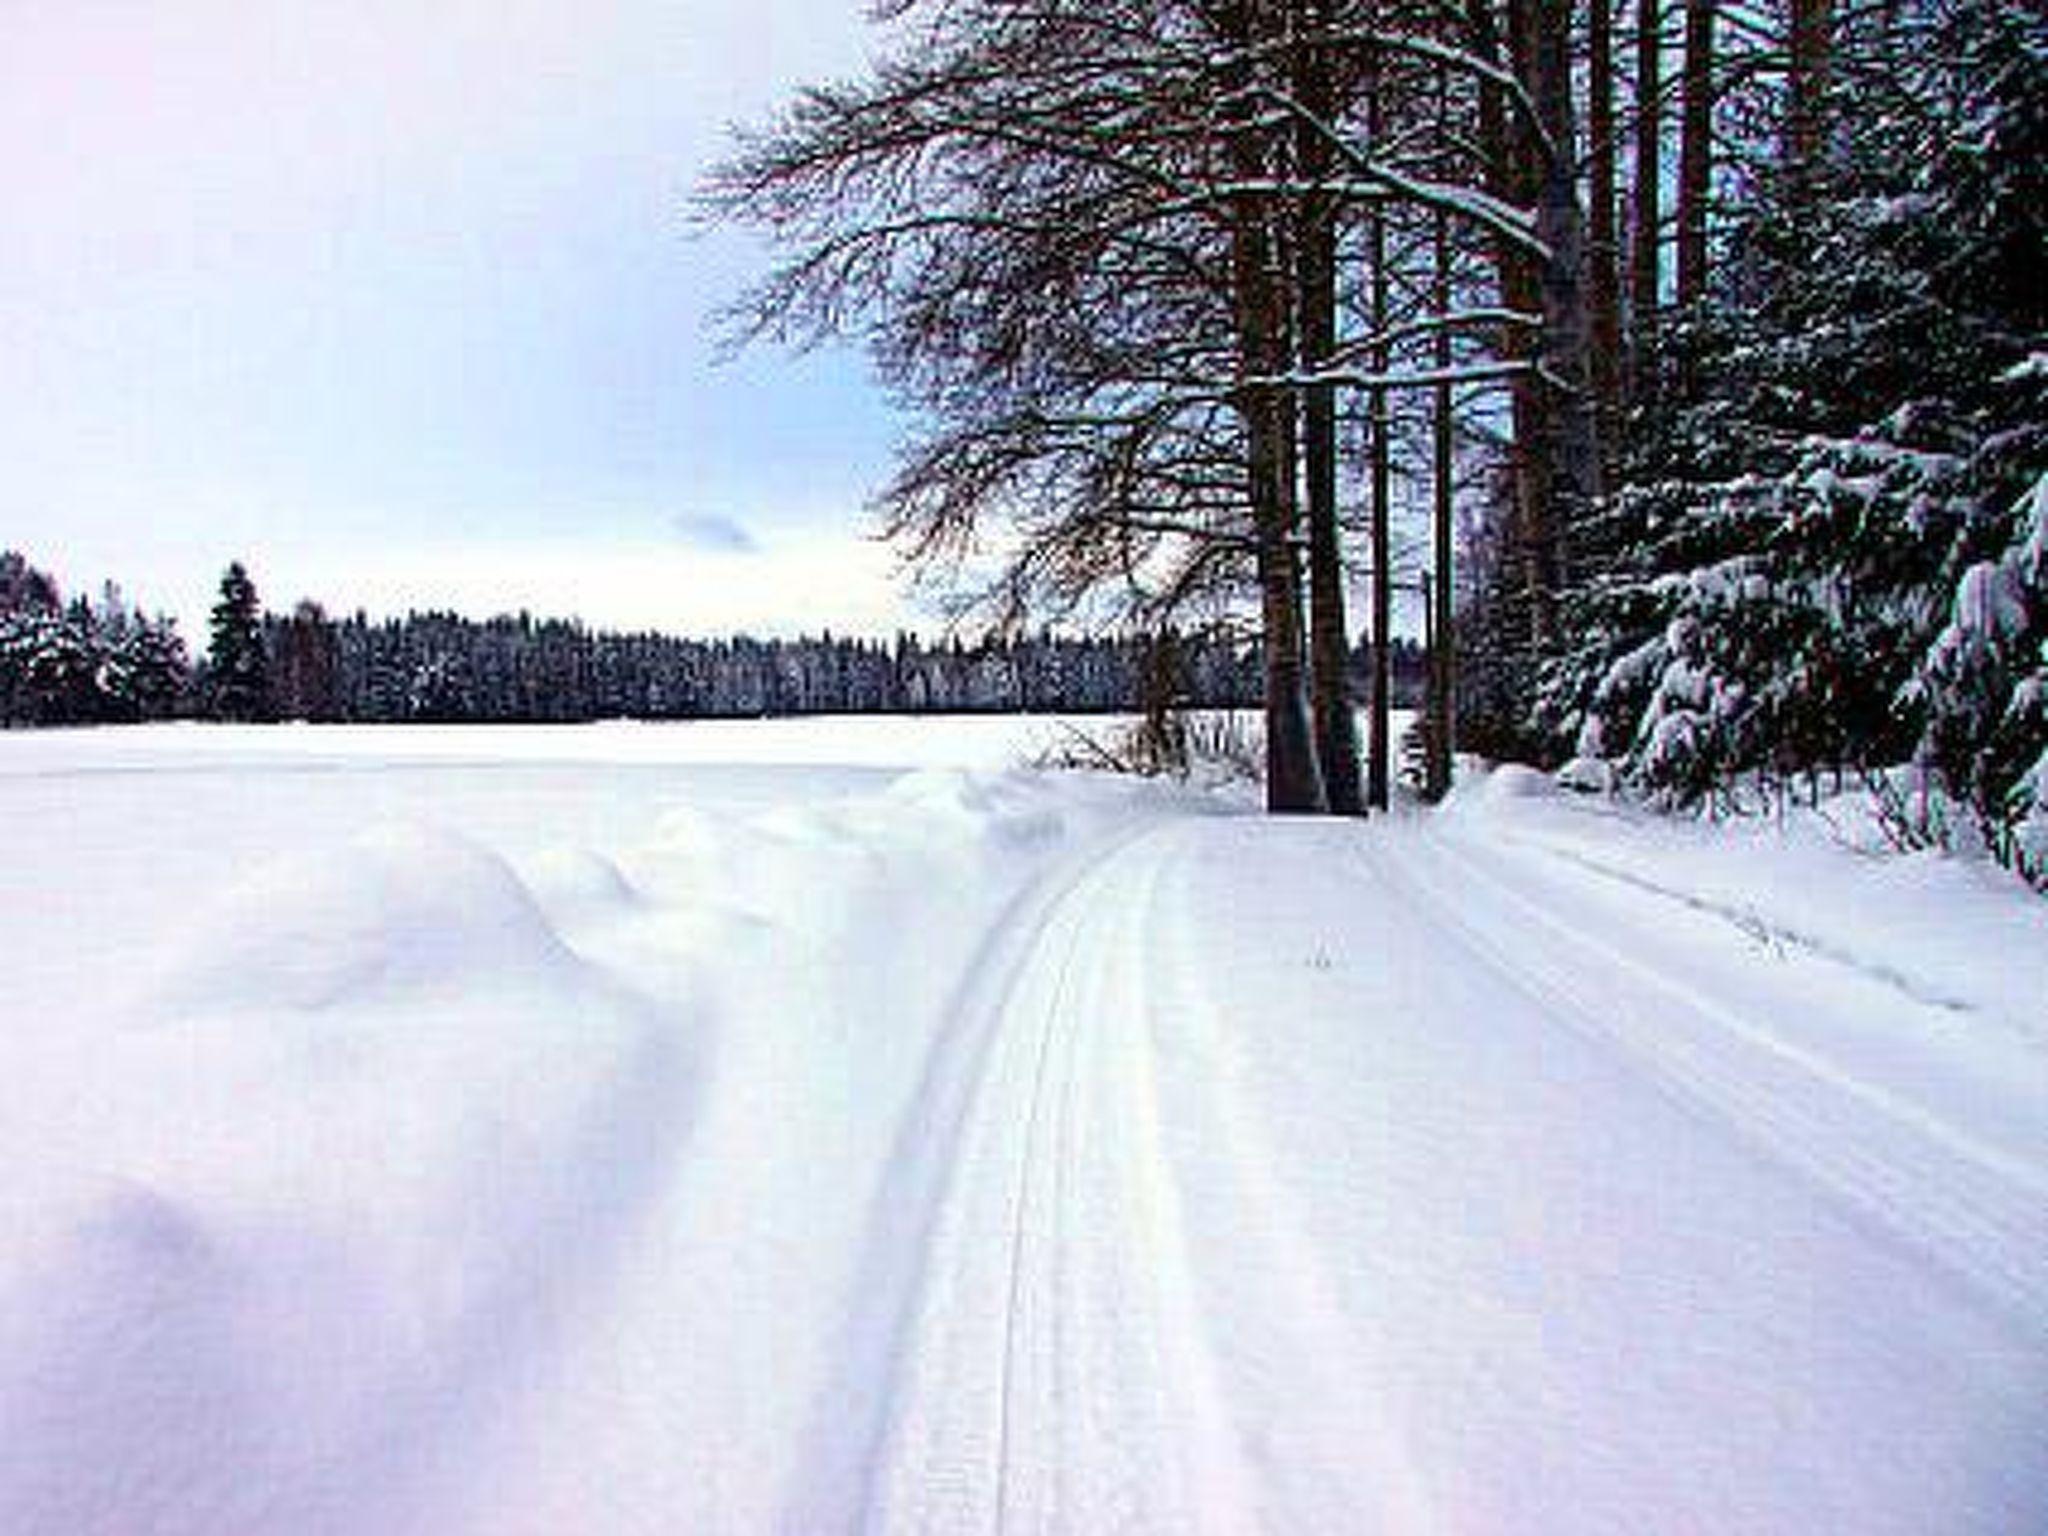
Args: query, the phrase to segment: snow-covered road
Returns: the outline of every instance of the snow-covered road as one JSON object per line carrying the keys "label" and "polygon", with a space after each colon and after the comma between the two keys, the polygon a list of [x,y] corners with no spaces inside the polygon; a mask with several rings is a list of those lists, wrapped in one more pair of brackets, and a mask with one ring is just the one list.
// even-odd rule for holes
{"label": "snow-covered road", "polygon": [[[2048,1524],[2048,927],[2043,905],[1945,860],[1868,862],[1810,838],[1666,824],[1560,798],[1510,770],[1445,809],[1360,825],[1244,816],[1218,800],[1096,779],[944,769],[898,776],[862,748],[755,775],[649,743],[493,762],[384,736],[291,751],[143,735],[42,744],[0,763],[0,794],[32,856],[3,889],[19,987],[0,1034],[0,1196],[14,1215],[0,1244],[0,1527],[9,1531],[2038,1532]],[[198,881],[211,860],[248,867],[172,922],[122,880]]]}

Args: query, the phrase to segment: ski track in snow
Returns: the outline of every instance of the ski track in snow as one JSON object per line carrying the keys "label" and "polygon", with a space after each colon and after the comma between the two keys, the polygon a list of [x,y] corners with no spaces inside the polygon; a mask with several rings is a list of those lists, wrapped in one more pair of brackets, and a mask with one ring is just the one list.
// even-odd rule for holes
{"label": "ski track in snow", "polygon": [[[1369,824],[1195,813],[1215,806],[1086,778],[823,775],[810,803],[691,803],[711,783],[640,759],[672,738],[634,732],[632,774],[524,765],[517,792],[423,735],[383,785],[375,761],[295,762],[288,750],[246,772],[254,846],[321,815],[373,823],[414,801],[502,846],[537,787],[576,782],[547,805],[588,820],[506,857],[438,831],[286,863],[201,927],[188,953],[137,994],[166,1014],[89,1038],[75,1062],[48,1032],[0,1033],[30,1080],[103,1112],[33,1107],[49,1137],[74,1136],[47,1193],[19,1172],[1,1191],[44,1222],[19,1261],[0,1243],[0,1511],[23,1536],[77,1532],[784,1530],[790,1533],[1859,1531],[2022,1534],[2048,1527],[2048,1072],[1933,959],[1871,956],[1833,929],[1762,951],[1726,889],[1696,889],[1637,842],[1626,864],[1501,824],[1523,813],[1399,815]],[[151,773],[145,735],[123,736],[114,762],[75,765],[80,795],[131,791],[177,804],[179,760]],[[0,789],[45,798],[72,768],[56,745]],[[104,882],[140,853],[89,849],[85,869]],[[248,1109],[223,1160],[193,1149]],[[196,1096],[150,1124],[160,1085]]]}
{"label": "ski track in snow", "polygon": [[1752,906],[1737,905],[1652,879],[1573,849],[1524,844],[1521,839],[1507,838],[1509,844],[1535,847],[1549,857],[1564,860],[1592,874],[1690,910],[1715,916],[1776,954],[1788,946],[1828,960],[1887,985],[1913,1001],[1955,1012],[1969,1012],[1970,1003],[1881,959],[1842,946],[1763,913]]}
{"label": "ski track in snow", "polygon": [[1175,829],[1153,827],[1057,867],[1013,900],[968,966],[879,1191],[860,1292],[870,1302],[849,1332],[856,1380],[874,1394],[864,1444],[853,1447],[857,1496],[836,1476],[806,1498],[790,1528],[944,1531],[1246,1530],[1190,1295],[1174,1190],[1160,1171],[1145,954]]}
{"label": "ski track in snow", "polygon": [[1951,1270],[2032,1327],[2048,1329],[2048,1181],[2042,1171],[1976,1143],[1966,1129],[1939,1121],[1772,1035],[1770,1027],[1657,970],[1620,943],[1572,924],[1456,839],[1426,834],[1418,841],[1428,857],[1396,859],[1383,844],[1364,844],[1376,876],[1411,894],[1432,928],[1526,994],[1550,1026],[1588,1035],[1630,1059],[1652,1081],[1818,1183],[1893,1238],[1913,1244],[1920,1259]]}
{"label": "ski track in snow", "polygon": [[[1180,1213],[1185,1198],[1162,1132],[1158,1059],[1206,1035],[1213,1062],[1249,1047],[1243,1020],[1209,1004],[1200,936],[1219,922],[1219,872],[1244,825],[1195,822],[1153,828],[1043,877],[998,924],[951,1007],[944,1051],[894,1158],[872,1276],[892,1318],[861,1493],[840,1511],[852,1529],[952,1532],[1313,1529],[1339,1507],[1362,1529],[1435,1530],[1440,1493],[1416,1470],[1401,1427],[1368,1387],[1376,1341],[1363,1335],[1293,1205],[1283,1166],[1252,1107],[1232,1101],[1225,1069],[1171,1105],[1225,1150],[1201,1163],[1199,1199],[1226,1199],[1236,1242],[1225,1262],[1256,1271],[1262,1350],[1301,1391],[1290,1411],[1321,1426],[1347,1466],[1322,1480],[1283,1459],[1248,1462],[1195,1271],[1219,1257],[1194,1253]],[[1476,967],[1526,1004],[1518,1028],[1567,1034],[1677,1106],[1699,1135],[1740,1145],[1765,1161],[1767,1183],[1858,1225],[1921,1271],[1947,1274],[2024,1337],[2048,1330],[2048,1195],[2039,1170],[1812,1054],[1632,951],[1627,941],[1555,916],[1568,890],[1524,891],[1503,862],[1453,836],[1399,828],[1330,836],[1324,857],[1355,864],[1355,900],[1402,918],[1379,942],[1448,967]],[[831,1503],[809,1505],[801,1528],[826,1528]],[[907,1243],[900,1212],[924,1213]]]}

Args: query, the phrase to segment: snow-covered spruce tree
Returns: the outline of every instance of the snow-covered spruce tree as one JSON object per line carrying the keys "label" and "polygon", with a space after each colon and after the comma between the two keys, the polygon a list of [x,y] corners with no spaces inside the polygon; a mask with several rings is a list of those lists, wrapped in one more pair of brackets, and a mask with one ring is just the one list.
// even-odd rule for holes
{"label": "snow-covered spruce tree", "polygon": [[14,550],[0,552],[0,726],[38,723],[41,713],[31,682],[48,629],[56,622],[60,605],[56,584]]}
{"label": "snow-covered spruce tree", "polygon": [[266,720],[273,716],[267,653],[257,592],[243,564],[234,561],[223,575],[219,599],[210,612],[210,641],[207,662],[206,689],[209,714],[218,719],[244,722]]}
{"label": "snow-covered spruce tree", "polygon": [[2024,491],[2003,512],[1994,504],[1981,526],[1952,541],[1947,566],[1967,563],[1955,578],[1944,624],[1919,656],[1902,696],[1922,724],[1915,758],[1951,798],[1971,808],[1979,831],[1996,856],[2048,888],[2048,353],[2037,352],[2001,379],[2026,404],[2017,424],[1987,445],[1984,453],[2013,454],[2016,478],[2032,475]]}
{"label": "snow-covered spruce tree", "polygon": [[99,606],[79,598],[64,604],[53,580],[12,551],[0,555],[0,725],[53,725],[118,723],[170,714],[183,690],[187,671],[183,647],[170,620],[132,611],[110,583]]}
{"label": "snow-covered spruce tree", "polygon": [[44,725],[94,723],[105,717],[99,685],[104,657],[92,626],[89,607],[76,601],[61,611],[31,614],[25,630],[17,630],[18,641],[23,643],[20,687],[29,722]]}
{"label": "snow-covered spruce tree", "polygon": [[1976,816],[1995,847],[2007,852],[2038,811],[2042,616],[2037,487],[2048,458],[2042,405],[2044,79],[2043,23],[1958,1],[1922,9],[1841,55],[1835,158],[1794,178],[1763,179],[1736,224],[1710,293],[1675,332],[1685,366],[1668,368],[1660,412],[1637,417],[1625,482],[1585,550],[1589,577],[1568,611],[1569,651],[1546,675],[1541,720],[1590,755],[1614,760],[1640,788],[1690,803],[1745,774],[1874,768],[1916,757]]}
{"label": "snow-covered spruce tree", "polygon": [[1531,609],[1533,591],[1521,553],[1511,469],[1501,465],[1489,476],[1495,483],[1461,528],[1458,566],[1464,591],[1456,613],[1456,747],[1488,758],[1540,761],[1552,752],[1531,726],[1529,703],[1535,692],[1538,662]]}
{"label": "snow-covered spruce tree", "polygon": [[176,713],[189,682],[190,666],[184,641],[168,617],[144,617],[137,614],[122,637],[116,653],[124,683],[129,718],[144,720],[166,719]]}

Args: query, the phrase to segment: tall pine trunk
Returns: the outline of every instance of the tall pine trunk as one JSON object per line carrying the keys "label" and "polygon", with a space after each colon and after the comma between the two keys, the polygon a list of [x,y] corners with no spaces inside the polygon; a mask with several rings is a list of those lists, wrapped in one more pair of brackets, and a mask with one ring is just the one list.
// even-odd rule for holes
{"label": "tall pine trunk", "polygon": [[1604,490],[1591,350],[1593,322],[1586,247],[1576,182],[1576,133],[1570,51],[1572,0],[1533,0],[1528,86],[1543,137],[1536,225],[1538,238],[1548,253],[1539,268],[1543,319],[1542,374],[1549,405],[1546,414],[1551,436],[1546,455],[1549,479],[1553,571],[1560,588],[1567,579],[1573,534]]}
{"label": "tall pine trunk", "polygon": [[[1263,625],[1267,807],[1275,812],[1321,812],[1328,808],[1309,719],[1293,466],[1293,400],[1284,385],[1255,382],[1242,391],[1247,440],[1247,488],[1252,512]],[[1262,198],[1239,210],[1235,237],[1240,339],[1247,373],[1272,380],[1286,372],[1288,347],[1269,211]]]}
{"label": "tall pine trunk", "polygon": [[[1554,629],[1551,595],[1555,587],[1554,543],[1542,447],[1550,435],[1546,420],[1547,395],[1534,368],[1539,346],[1527,325],[1518,321],[1503,325],[1498,349],[1505,360],[1531,365],[1512,375],[1509,387],[1510,411],[1511,563],[1519,572],[1527,603],[1529,647],[1537,654],[1548,648]],[[1525,206],[1530,199],[1534,158],[1529,123],[1510,109],[1504,88],[1488,78],[1479,87],[1479,127],[1488,194],[1505,203]],[[1488,63],[1525,78],[1528,0],[1507,0],[1507,37],[1503,39],[1489,0],[1468,0],[1467,17],[1476,50]],[[1523,244],[1497,233],[1491,243],[1502,306],[1519,316],[1539,310],[1540,291],[1535,258]]]}
{"label": "tall pine trunk", "polygon": [[1784,153],[1788,183],[1795,199],[1811,197],[1826,154],[1827,122],[1826,101],[1831,75],[1833,8],[1832,0],[1793,0],[1791,14],[1790,59]]}
{"label": "tall pine trunk", "polygon": [[[1431,711],[1425,789],[1430,800],[1442,799],[1451,786],[1455,722],[1454,551],[1453,547],[1454,397],[1448,374],[1454,360],[1450,331],[1446,326],[1437,332],[1434,360],[1440,379],[1434,389],[1432,432],[1432,544],[1435,578],[1431,599],[1434,609],[1433,644],[1430,657]],[[1438,315],[1449,315],[1452,296],[1452,243],[1448,212],[1441,208],[1435,212],[1433,236],[1433,303]]]}
{"label": "tall pine trunk", "polygon": [[1520,342],[1512,356],[1533,357],[1534,367],[1516,378],[1510,395],[1514,434],[1515,522],[1528,605],[1531,652],[1537,665],[1553,649],[1558,632],[1558,607],[1568,579],[1567,557],[1573,529],[1602,493],[1603,479],[1596,407],[1588,358],[1591,329],[1583,224],[1576,185],[1575,126],[1571,71],[1571,0],[1508,0],[1508,43],[1515,72],[1530,112],[1511,116],[1496,91],[1482,97],[1481,130],[1494,167],[1493,192],[1512,202],[1534,201],[1540,258],[1505,240],[1497,243],[1502,296],[1508,307],[1541,315],[1535,347]]}
{"label": "tall pine trunk", "polygon": [[1662,199],[1662,0],[1638,0],[1633,175],[1631,184],[1630,359],[1628,397],[1633,404],[1649,403],[1654,397],[1661,300]]}
{"label": "tall pine trunk", "polygon": [[1714,101],[1714,48],[1715,0],[1685,0],[1685,42],[1678,198],[1677,301],[1682,308],[1696,303],[1705,293],[1708,243],[1708,214],[1712,174],[1712,120]]}
{"label": "tall pine trunk", "polygon": [[1617,191],[1613,16],[1613,0],[1589,0],[1587,63],[1588,214],[1587,237],[1588,292],[1590,307],[1590,369],[1604,469],[1610,477],[1615,467],[1612,456],[1618,439],[1624,371],[1621,340],[1620,249],[1616,213]]}

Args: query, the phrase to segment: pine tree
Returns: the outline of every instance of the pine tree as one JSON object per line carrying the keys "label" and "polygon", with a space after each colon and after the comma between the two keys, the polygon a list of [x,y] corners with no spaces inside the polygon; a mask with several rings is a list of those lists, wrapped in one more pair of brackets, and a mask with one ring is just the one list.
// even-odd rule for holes
{"label": "pine tree", "polygon": [[144,618],[138,615],[121,642],[119,653],[135,719],[151,720],[169,718],[176,710],[188,684],[190,671],[184,643],[169,617]]}
{"label": "pine tree", "polygon": [[233,562],[222,577],[219,600],[211,611],[207,677],[207,697],[210,714],[217,719],[247,722],[273,718],[273,709],[259,601],[253,582],[241,562]]}

